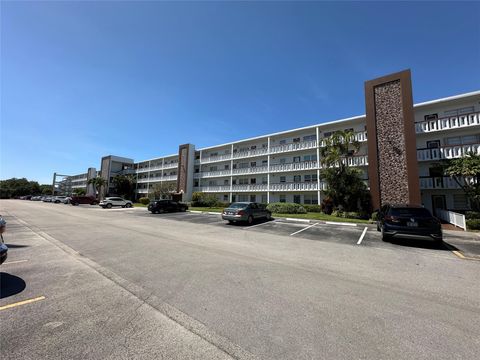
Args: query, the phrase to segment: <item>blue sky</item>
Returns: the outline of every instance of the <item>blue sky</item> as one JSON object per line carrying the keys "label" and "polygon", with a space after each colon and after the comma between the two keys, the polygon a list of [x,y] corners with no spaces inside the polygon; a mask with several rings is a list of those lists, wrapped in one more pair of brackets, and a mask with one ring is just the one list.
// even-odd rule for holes
{"label": "blue sky", "polygon": [[197,148],[362,114],[364,109],[363,81],[408,68],[412,70],[414,102],[419,102],[480,89],[480,2],[460,2],[207,2],[9,2],[1,1],[1,111],[0,178],[21,177],[51,184],[53,172],[77,175],[92,166],[99,168],[101,156],[112,154],[140,160],[175,153],[179,144],[192,142]]}

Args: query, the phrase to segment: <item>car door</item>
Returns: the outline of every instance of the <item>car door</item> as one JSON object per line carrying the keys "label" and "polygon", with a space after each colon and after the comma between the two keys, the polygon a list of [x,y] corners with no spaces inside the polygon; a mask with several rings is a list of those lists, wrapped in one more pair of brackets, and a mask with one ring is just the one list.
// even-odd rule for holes
{"label": "car door", "polygon": [[257,204],[256,203],[252,203],[249,205],[250,213],[251,211],[251,216],[255,219],[257,219],[259,216],[259,209]]}
{"label": "car door", "polygon": [[122,198],[112,198],[112,205],[115,206],[123,206],[125,203]]}

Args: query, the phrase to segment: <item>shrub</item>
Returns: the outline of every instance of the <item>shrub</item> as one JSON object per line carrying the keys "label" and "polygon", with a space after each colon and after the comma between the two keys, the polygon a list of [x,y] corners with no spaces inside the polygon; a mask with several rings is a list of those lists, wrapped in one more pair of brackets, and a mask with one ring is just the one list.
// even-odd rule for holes
{"label": "shrub", "polygon": [[214,207],[217,203],[218,201],[216,196],[212,194],[209,194],[201,192],[194,192],[192,195],[192,206],[197,207]]}
{"label": "shrub", "polygon": [[465,218],[468,220],[475,219],[480,219],[480,212],[472,211],[467,211],[465,214]]}
{"label": "shrub", "polygon": [[466,221],[467,228],[470,230],[480,230],[480,219],[470,219]]}
{"label": "shrub", "polygon": [[267,206],[267,209],[271,211],[272,213],[287,214],[303,214],[307,213],[306,209],[301,205],[300,204],[292,203],[272,203]]}
{"label": "shrub", "polygon": [[377,221],[378,217],[378,212],[376,211],[377,212],[373,212],[371,215],[371,220],[373,221]]}
{"label": "shrub", "polygon": [[331,215],[337,217],[344,217],[344,212],[340,210],[335,210],[331,212]]}
{"label": "shrub", "polygon": [[150,201],[150,199],[146,197],[141,197],[140,199],[139,197],[139,202],[144,205],[148,205]]}
{"label": "shrub", "polygon": [[306,210],[308,212],[313,212],[318,213],[322,212],[322,210],[321,205],[312,205],[304,204],[306,205],[302,205]]}
{"label": "shrub", "polygon": [[231,204],[228,202],[217,201],[215,205],[215,207],[224,208],[226,208]]}

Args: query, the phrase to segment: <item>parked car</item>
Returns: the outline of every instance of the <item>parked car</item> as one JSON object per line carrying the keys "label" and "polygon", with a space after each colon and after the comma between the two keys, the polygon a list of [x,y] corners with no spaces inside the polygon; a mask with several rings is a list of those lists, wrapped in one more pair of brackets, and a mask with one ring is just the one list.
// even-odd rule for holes
{"label": "parked car", "polygon": [[222,219],[227,220],[231,223],[241,221],[251,224],[257,219],[264,219],[271,220],[271,211],[266,209],[265,205],[253,202],[236,202],[229,205],[229,207],[224,209],[222,213]]}
{"label": "parked car", "polygon": [[408,205],[404,204],[398,205],[392,205],[386,204],[378,211],[377,218],[377,230],[382,232],[382,240],[387,241],[391,238],[396,237],[423,239],[428,239],[433,240],[439,243],[443,241],[443,236],[441,226],[441,222],[431,214],[429,210],[420,206]]}
{"label": "parked car", "polygon": [[64,201],[67,197],[68,196],[55,196],[52,200],[52,202],[56,203],[60,203]]}
{"label": "parked car", "polygon": [[8,253],[8,247],[5,245],[3,237],[3,233],[5,232],[6,228],[6,222],[0,214],[0,265],[7,259]]}
{"label": "parked car", "polygon": [[72,197],[68,196],[66,197],[61,201],[65,204],[69,204],[71,201]]}
{"label": "parked car", "polygon": [[81,204],[97,205],[99,203],[97,199],[95,197],[91,196],[75,196],[71,197],[70,203],[75,206]]}
{"label": "parked car", "polygon": [[44,202],[52,202],[53,198],[53,196],[44,196],[42,200]]}
{"label": "parked car", "polygon": [[125,207],[129,208],[133,206],[133,204],[130,200],[126,200],[122,198],[118,197],[107,197],[98,204],[103,208],[111,208],[115,206],[118,206]]}
{"label": "parked car", "polygon": [[179,211],[184,212],[188,209],[188,205],[178,202],[170,200],[160,200],[156,201],[152,201],[148,206],[148,210],[153,214],[157,213],[170,212],[175,212]]}

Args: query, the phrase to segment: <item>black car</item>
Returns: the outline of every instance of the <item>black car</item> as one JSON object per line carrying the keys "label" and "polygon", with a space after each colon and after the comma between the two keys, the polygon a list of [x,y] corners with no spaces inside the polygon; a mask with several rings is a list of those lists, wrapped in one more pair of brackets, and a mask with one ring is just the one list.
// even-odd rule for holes
{"label": "black car", "polygon": [[179,211],[184,212],[189,208],[186,204],[170,200],[158,200],[156,201],[152,201],[148,206],[148,210],[153,214],[157,213],[170,212],[175,212]]}
{"label": "black car", "polygon": [[425,239],[433,240],[439,243],[443,241],[441,222],[431,214],[429,210],[420,206],[408,205],[390,205],[386,204],[378,211],[377,220],[377,230],[382,232],[382,240],[387,241],[394,237]]}
{"label": "black car", "polygon": [[4,243],[3,237],[3,233],[6,229],[6,222],[0,214],[0,265],[7,259],[8,253],[8,248]]}

